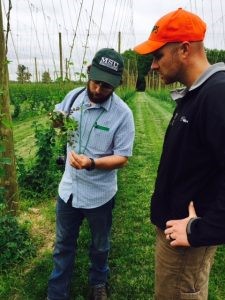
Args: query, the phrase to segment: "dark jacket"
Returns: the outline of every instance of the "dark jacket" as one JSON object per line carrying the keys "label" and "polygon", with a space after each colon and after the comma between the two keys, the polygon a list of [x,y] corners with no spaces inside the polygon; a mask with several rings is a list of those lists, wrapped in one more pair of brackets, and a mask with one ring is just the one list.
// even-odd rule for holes
{"label": "dark jacket", "polygon": [[166,221],[173,219],[182,219],[188,216],[188,204],[193,200],[197,214],[200,218],[193,222],[191,228],[191,233],[188,237],[189,241],[192,246],[214,245],[225,243],[225,67],[217,68],[218,64],[210,68],[211,72],[202,76],[200,82],[192,88],[181,98],[177,100],[177,106],[166,132],[163,149],[160,162],[155,186],[155,190],[152,196],[151,207],[151,221],[160,228],[164,230]]}

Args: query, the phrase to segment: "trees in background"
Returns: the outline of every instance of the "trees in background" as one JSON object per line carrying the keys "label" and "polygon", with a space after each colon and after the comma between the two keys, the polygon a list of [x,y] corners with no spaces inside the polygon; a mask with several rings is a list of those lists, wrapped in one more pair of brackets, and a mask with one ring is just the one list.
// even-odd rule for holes
{"label": "trees in background", "polygon": [[18,65],[17,74],[16,72],[17,76],[17,79],[18,83],[27,83],[31,81],[31,76],[32,76],[27,67],[21,64]]}
{"label": "trees in background", "polygon": [[50,74],[48,71],[44,71],[46,72],[43,72],[42,77],[42,83],[51,83],[52,82]]}

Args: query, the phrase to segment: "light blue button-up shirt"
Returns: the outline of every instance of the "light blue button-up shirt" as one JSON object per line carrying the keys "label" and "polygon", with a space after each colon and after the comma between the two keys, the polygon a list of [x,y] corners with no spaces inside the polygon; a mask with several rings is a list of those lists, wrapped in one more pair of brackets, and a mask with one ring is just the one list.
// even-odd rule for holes
{"label": "light blue button-up shirt", "polygon": [[[108,100],[101,104],[91,104],[85,89],[77,98],[73,104],[71,117],[78,121],[79,126],[75,133],[75,142],[71,145],[67,144],[67,153],[72,150],[78,153],[82,153],[93,159],[112,155],[116,155],[128,157],[132,155],[132,151],[135,133],[133,116],[132,112],[125,102],[114,93]],[[66,203],[72,193],[73,196],[72,205],[77,208],[93,208],[98,207],[106,203],[114,196],[117,191],[117,170],[110,170],[96,169],[89,171],[84,169],[78,170],[69,165],[67,157],[65,170],[59,185],[59,195]],[[71,99],[79,90],[79,88],[73,90],[67,94],[63,101],[55,107],[55,111],[63,111],[67,112]]]}

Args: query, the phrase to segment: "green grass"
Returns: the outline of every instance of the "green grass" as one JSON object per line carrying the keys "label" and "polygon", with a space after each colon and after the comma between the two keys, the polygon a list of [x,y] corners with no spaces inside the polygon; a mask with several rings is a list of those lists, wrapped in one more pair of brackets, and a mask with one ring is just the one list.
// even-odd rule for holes
{"label": "green grass", "polygon": [[35,141],[33,123],[36,122],[41,123],[45,123],[48,119],[47,113],[41,116],[39,114],[38,116],[26,117],[26,119],[20,120],[20,119],[13,122],[14,137],[15,149],[16,155],[25,159],[26,160],[28,160],[34,156],[35,152]]}
{"label": "green grass", "polygon": [[[127,167],[119,171],[119,189],[116,199],[112,232],[111,252],[109,260],[111,271],[110,281],[111,289],[110,300],[153,300],[154,270],[154,254],[155,230],[149,219],[149,205],[150,197],[153,191],[157,168],[161,153],[163,137],[172,112],[172,105],[163,105],[157,100],[148,96],[144,93],[137,93],[130,104],[134,113],[136,129],[136,134],[133,157],[130,159]],[[55,226],[55,218],[54,211],[55,199],[44,199],[36,205],[33,200],[30,206],[28,201],[22,201],[20,216],[21,222],[28,220],[32,222],[31,234],[38,239],[39,247],[37,257],[0,276],[0,299],[7,300],[41,300],[46,298],[47,280],[52,268],[52,260],[51,256],[53,247]],[[72,299],[81,300],[86,298],[88,288],[87,284],[88,264],[89,231],[85,221],[80,235],[77,255],[75,275],[72,285]],[[224,247],[220,246],[217,254],[210,279],[209,300],[225,300],[225,254]],[[15,128],[16,147],[21,151],[20,141],[27,135],[29,130],[27,125],[31,120],[27,120],[24,124],[18,124]]]}

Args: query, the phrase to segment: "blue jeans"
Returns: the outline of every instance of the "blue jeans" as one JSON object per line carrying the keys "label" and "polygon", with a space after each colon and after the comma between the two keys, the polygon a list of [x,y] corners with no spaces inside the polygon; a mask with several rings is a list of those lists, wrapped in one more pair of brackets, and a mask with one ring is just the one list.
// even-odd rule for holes
{"label": "blue jeans", "polygon": [[102,206],[92,209],[78,209],[71,206],[72,196],[66,204],[59,196],[56,208],[56,239],[55,248],[53,254],[54,268],[49,278],[48,291],[48,299],[53,300],[65,300],[69,299],[71,279],[74,267],[74,263],[80,227],[84,218],[86,218],[90,227],[91,239],[90,251],[89,253],[91,264],[89,271],[89,285],[95,285],[108,282],[107,281],[109,271],[108,260],[108,255],[110,247],[110,237],[112,222],[112,211],[114,204],[114,198]]}

